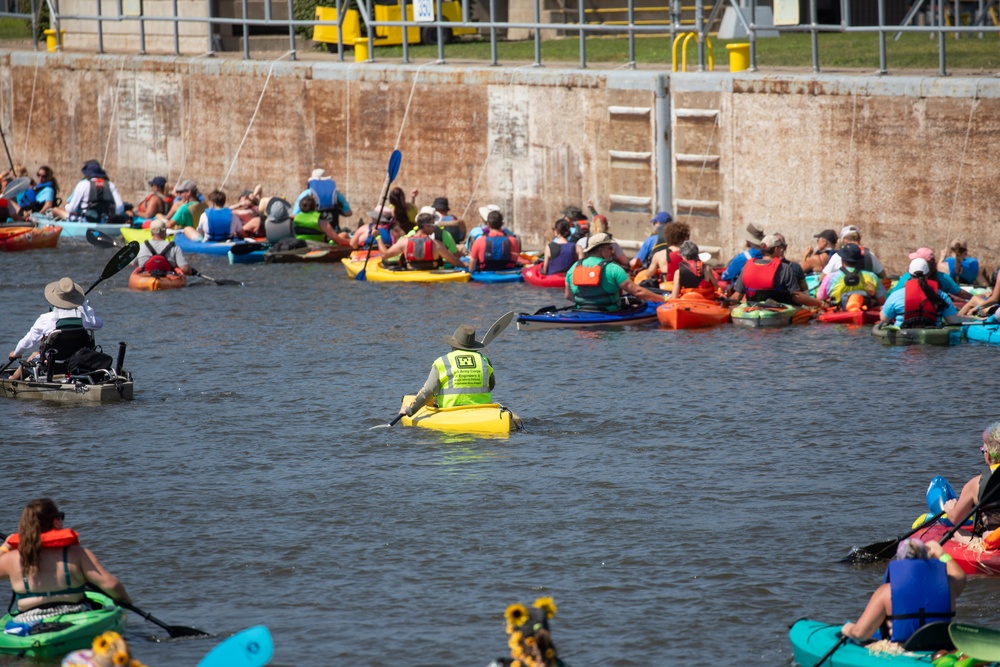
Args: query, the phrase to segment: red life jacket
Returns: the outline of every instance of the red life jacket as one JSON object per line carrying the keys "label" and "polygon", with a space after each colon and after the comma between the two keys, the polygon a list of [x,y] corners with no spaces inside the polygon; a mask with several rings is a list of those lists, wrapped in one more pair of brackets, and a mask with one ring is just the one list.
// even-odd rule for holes
{"label": "red life jacket", "polygon": [[[59,548],[79,544],[78,534],[75,530],[68,528],[47,531],[41,534],[41,544],[43,548]],[[18,549],[20,539],[18,533],[13,533],[7,539],[7,544],[12,549]]]}
{"label": "red life jacket", "polygon": [[[918,278],[911,276],[904,284],[904,312],[901,327],[933,327],[938,325],[939,312],[921,286]],[[938,282],[933,280],[926,280],[928,287],[936,294],[938,290]]]}
{"label": "red life jacket", "polygon": [[773,258],[769,263],[764,265],[758,264],[756,260],[747,261],[741,273],[744,290],[748,298],[753,296],[759,290],[773,290],[776,274],[781,264],[781,258]]}
{"label": "red life jacket", "polygon": [[437,268],[438,263],[434,256],[434,239],[430,237],[413,236],[408,239],[404,256],[405,261],[410,268],[423,270]]}

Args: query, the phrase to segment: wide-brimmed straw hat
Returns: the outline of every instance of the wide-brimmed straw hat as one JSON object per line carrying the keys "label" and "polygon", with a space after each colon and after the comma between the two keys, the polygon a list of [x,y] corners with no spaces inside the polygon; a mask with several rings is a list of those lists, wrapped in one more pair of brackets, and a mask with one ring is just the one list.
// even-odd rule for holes
{"label": "wide-brimmed straw hat", "polygon": [[764,232],[751,223],[747,225],[745,232],[745,240],[754,245],[760,245],[764,238]]}
{"label": "wide-brimmed straw hat", "polygon": [[456,349],[465,350],[474,350],[481,349],[485,347],[482,342],[476,340],[475,335],[476,333],[473,327],[466,325],[461,325],[451,337],[444,337],[445,343]]}
{"label": "wide-brimmed straw hat", "polygon": [[81,286],[68,277],[64,277],[59,280],[52,282],[46,285],[44,292],[46,300],[55,307],[71,309],[83,304],[85,300],[85,295]]}
{"label": "wide-brimmed straw hat", "polygon": [[601,246],[613,243],[613,240],[611,236],[605,233],[598,233],[589,237],[585,250],[588,253]]}

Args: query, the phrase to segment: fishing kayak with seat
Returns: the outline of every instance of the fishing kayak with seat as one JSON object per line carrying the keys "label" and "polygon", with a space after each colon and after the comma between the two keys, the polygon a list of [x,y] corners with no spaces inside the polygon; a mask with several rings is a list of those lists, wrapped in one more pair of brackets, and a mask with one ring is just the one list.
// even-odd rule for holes
{"label": "fishing kayak with seat", "polygon": [[[10,655],[42,661],[59,661],[67,652],[90,647],[94,638],[107,631],[121,632],[125,625],[126,613],[124,609],[116,605],[112,599],[102,593],[87,591],[86,597],[93,609],[81,612],[49,616],[34,624],[19,624],[15,615],[7,614],[0,619],[6,632],[0,633],[0,654]],[[18,630],[29,634],[11,634],[9,630]]]}
{"label": "fishing kayak with seat", "polygon": [[364,267],[366,280],[373,282],[412,282],[425,283],[448,282],[469,282],[470,276],[466,270],[457,269],[414,270],[387,268],[382,265],[381,259],[373,256],[367,263],[365,268],[365,262],[347,258],[341,260],[350,278],[355,278]]}
{"label": "fishing kayak with seat", "polygon": [[741,303],[734,308],[731,313],[731,320],[734,325],[755,328],[770,328],[785,327],[806,322],[810,319],[812,314],[810,310],[790,305],[773,302],[763,302],[761,303]]}
{"label": "fishing kayak with seat", "polygon": [[926,328],[901,328],[895,325],[888,325],[876,324],[872,330],[872,336],[879,340],[886,345],[909,345],[918,344],[942,346],[950,346],[957,345],[961,342],[963,327],[959,326],[930,327]]}
{"label": "fishing kayak with seat", "polygon": [[566,273],[542,274],[542,264],[541,262],[525,266],[522,270],[522,277],[524,282],[537,287],[560,288],[564,288],[566,281]]}
{"label": "fishing kayak with seat", "polygon": [[657,317],[662,326],[672,329],[684,329],[708,327],[724,324],[730,322],[730,309],[712,300],[697,292],[689,292],[676,299],[666,302],[657,308]]}
{"label": "fishing kayak with seat", "polygon": [[22,223],[11,225],[0,225],[0,251],[20,251],[47,248],[55,248],[63,229],[56,225],[39,226],[26,225]]}
{"label": "fishing kayak with seat", "polygon": [[550,306],[540,309],[533,314],[519,313],[517,317],[517,330],[532,331],[546,329],[569,328],[589,328],[616,327],[643,324],[657,321],[657,308],[661,303],[643,302],[637,305],[617,311],[608,311],[585,310],[572,306],[560,309]]}
{"label": "fishing kayak with seat", "polygon": [[[883,642],[866,645],[862,645],[853,641],[848,641],[833,652],[823,663],[823,667],[931,667],[935,650],[906,650],[905,646]],[[800,619],[793,624],[789,631],[789,638],[793,651],[795,663],[803,667],[812,667],[842,640],[840,632],[842,625],[831,625],[808,619]],[[944,645],[938,648],[950,650],[953,646]]]}
{"label": "fishing kayak with seat", "polygon": [[[523,428],[521,420],[516,414],[498,403],[491,403],[440,408],[425,405],[411,417],[403,416],[401,422],[403,426],[427,428],[443,432],[482,435],[504,436]],[[412,394],[403,397],[402,408],[409,406],[416,398]]]}
{"label": "fishing kayak with seat", "polygon": [[[70,375],[66,357],[52,358],[54,371],[50,376],[43,368],[38,359],[20,362],[22,373],[21,379],[14,380],[10,378],[15,369],[5,367],[0,373],[0,397],[20,399],[47,400],[68,403],[95,405],[132,400],[134,389],[132,375],[121,367],[125,353],[125,344],[121,342],[116,363],[111,368],[88,371],[77,369]],[[49,335],[60,334],[58,330]]]}
{"label": "fishing kayak with seat", "polygon": [[130,289],[140,291],[153,291],[182,288],[186,286],[187,280],[185,275],[176,269],[172,272],[161,276],[151,274],[144,271],[141,267],[137,267],[130,275],[128,285]]}

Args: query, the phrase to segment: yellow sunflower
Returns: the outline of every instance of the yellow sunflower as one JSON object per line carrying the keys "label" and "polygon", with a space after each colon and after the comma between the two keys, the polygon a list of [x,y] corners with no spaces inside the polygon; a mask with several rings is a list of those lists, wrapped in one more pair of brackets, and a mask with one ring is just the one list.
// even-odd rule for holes
{"label": "yellow sunflower", "polygon": [[518,627],[527,621],[529,617],[528,611],[524,605],[520,603],[516,603],[508,606],[505,612],[505,618],[509,626]]}
{"label": "yellow sunflower", "polygon": [[541,609],[545,612],[548,619],[553,618],[557,611],[557,607],[551,597],[540,597],[534,603],[534,607]]}

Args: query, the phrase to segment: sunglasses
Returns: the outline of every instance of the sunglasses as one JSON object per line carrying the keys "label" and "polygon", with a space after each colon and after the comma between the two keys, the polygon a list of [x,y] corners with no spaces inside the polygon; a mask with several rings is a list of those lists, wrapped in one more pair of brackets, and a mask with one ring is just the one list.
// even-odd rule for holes
{"label": "sunglasses", "polygon": [[65,519],[65,512],[63,511],[59,511],[57,515],[57,516],[59,520],[64,521]]}

